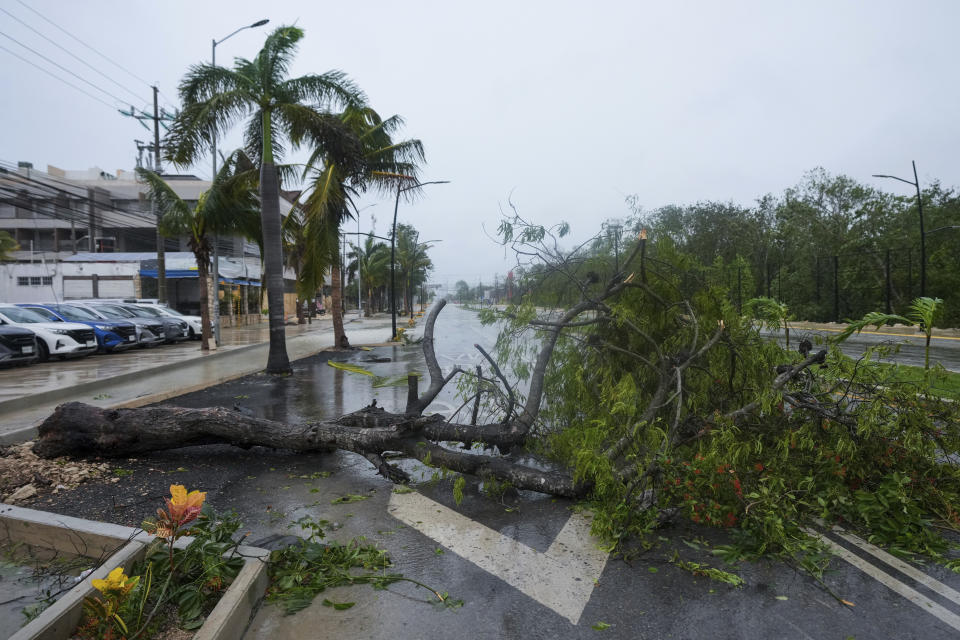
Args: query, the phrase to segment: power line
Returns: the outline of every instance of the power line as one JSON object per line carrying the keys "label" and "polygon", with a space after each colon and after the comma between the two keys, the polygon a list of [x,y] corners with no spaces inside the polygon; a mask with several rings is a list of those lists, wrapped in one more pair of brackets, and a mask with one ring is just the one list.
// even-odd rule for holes
{"label": "power line", "polygon": [[143,79],[110,58],[71,33],[25,3],[21,0],[17,0],[21,5],[52,25],[71,38],[92,51],[110,63],[126,73],[149,87],[151,83]]}
{"label": "power line", "polygon": [[126,104],[128,101],[118,97],[70,70],[33,49],[5,33],[0,32],[0,35],[5,37],[50,63],[101,92],[111,97],[121,104]]}
{"label": "power line", "polygon": [[45,40],[49,42],[104,78],[108,80],[125,91],[136,97],[136,102],[143,99],[139,96],[135,92],[115,80],[58,43],[45,35],[7,10],[0,7],[1,11],[32,31]]}
{"label": "power line", "polygon": [[22,61],[38,69],[69,86],[108,107],[113,110],[117,107],[108,103],[104,100],[94,95],[48,70],[12,51],[0,45],[0,49],[16,57]]}

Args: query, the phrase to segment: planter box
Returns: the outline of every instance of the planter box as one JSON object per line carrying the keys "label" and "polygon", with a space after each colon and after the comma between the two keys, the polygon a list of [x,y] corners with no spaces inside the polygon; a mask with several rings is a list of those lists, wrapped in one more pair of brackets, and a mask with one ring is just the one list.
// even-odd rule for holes
{"label": "planter box", "polygon": [[[97,569],[9,639],[12,640],[67,640],[81,619],[83,599],[93,594],[92,579],[104,579],[110,571],[119,566],[128,571],[144,554],[153,537],[137,529],[7,505],[0,505],[0,529],[7,542],[23,542],[33,546],[95,558],[107,558]],[[237,551],[244,557],[244,566],[208,616],[203,626],[195,632],[194,640],[234,640],[242,636],[268,585],[267,566],[270,551],[254,547],[240,546]],[[177,541],[177,547],[186,546],[192,539],[185,537]]]}

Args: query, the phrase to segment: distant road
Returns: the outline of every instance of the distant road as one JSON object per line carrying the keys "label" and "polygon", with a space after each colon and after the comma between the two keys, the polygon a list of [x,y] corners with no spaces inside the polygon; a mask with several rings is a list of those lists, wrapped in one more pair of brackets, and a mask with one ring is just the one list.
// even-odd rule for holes
{"label": "distant road", "polygon": [[[924,351],[925,335],[907,335],[888,333],[881,331],[864,331],[859,334],[854,334],[841,344],[841,349],[847,356],[860,357],[868,347],[883,343],[900,345],[900,351],[888,359],[902,364],[924,367]],[[938,362],[951,371],[960,372],[960,338],[956,337],[934,336],[931,341],[930,363]],[[791,329],[790,335],[791,349],[795,347],[803,336],[820,336],[827,337],[836,335],[840,330],[814,329]],[[779,335],[778,341],[783,344],[782,331],[764,331],[768,335]]]}

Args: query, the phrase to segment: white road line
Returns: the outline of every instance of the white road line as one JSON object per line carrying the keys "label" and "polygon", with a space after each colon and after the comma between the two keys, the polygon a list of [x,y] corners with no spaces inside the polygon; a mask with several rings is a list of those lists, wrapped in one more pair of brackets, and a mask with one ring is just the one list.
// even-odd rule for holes
{"label": "white road line", "polygon": [[832,532],[851,543],[866,551],[880,560],[934,591],[938,594],[960,605],[960,593],[924,573],[913,566],[899,559],[880,548],[848,532],[837,526],[833,526]]}
{"label": "white road line", "polygon": [[609,554],[597,548],[597,542],[590,534],[590,522],[583,514],[573,513],[548,550],[543,553],[472,520],[418,493],[392,494],[388,510],[393,516],[431,538],[458,555],[511,585],[530,597],[560,614],[576,626],[593,591],[594,583],[602,573]]}
{"label": "white road line", "polygon": [[836,555],[878,581],[928,613],[936,617],[960,632],[960,617],[926,597],[916,590],[893,577],[816,531],[808,528],[805,531],[825,544]]}

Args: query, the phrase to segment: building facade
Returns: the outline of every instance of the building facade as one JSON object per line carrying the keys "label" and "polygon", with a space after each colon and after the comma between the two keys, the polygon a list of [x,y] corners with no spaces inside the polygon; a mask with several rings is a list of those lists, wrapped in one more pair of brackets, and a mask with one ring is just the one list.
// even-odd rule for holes
{"label": "building facade", "polygon": [[[69,172],[49,165],[46,171],[38,171],[29,163],[21,162],[15,167],[0,163],[0,230],[9,233],[19,245],[10,262],[0,264],[0,302],[38,302],[86,298],[157,297],[157,226],[144,183],[137,182],[135,172],[120,170],[112,175],[98,168]],[[258,246],[240,237],[220,237],[218,245],[220,256],[219,272],[221,308],[228,315],[260,312],[261,259]],[[164,245],[169,302],[183,313],[198,313],[200,304],[196,264],[186,238],[164,238]],[[211,183],[190,175],[164,175],[165,182],[192,207]],[[293,206],[281,198],[281,214],[286,215]],[[293,281],[292,271],[284,277]]]}

